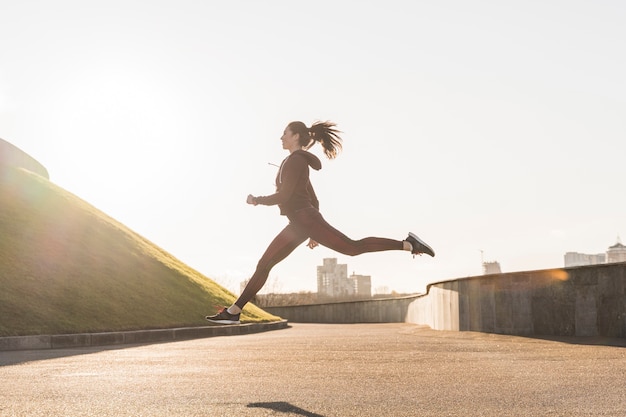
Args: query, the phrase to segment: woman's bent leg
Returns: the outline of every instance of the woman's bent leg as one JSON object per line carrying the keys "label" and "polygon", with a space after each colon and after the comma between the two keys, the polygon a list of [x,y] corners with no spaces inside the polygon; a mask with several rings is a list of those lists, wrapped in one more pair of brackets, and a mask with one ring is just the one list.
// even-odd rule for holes
{"label": "woman's bent leg", "polygon": [[305,241],[307,236],[302,234],[289,223],[272,241],[259,261],[256,269],[242,293],[235,303],[241,309],[259,292],[267,280],[270,270],[277,264],[288,256],[294,249]]}
{"label": "woman's bent leg", "polygon": [[377,237],[369,237],[358,240],[352,240],[341,232],[328,224],[319,212],[315,209],[306,209],[298,212],[292,217],[292,221],[296,227],[311,238],[320,244],[331,249],[346,255],[353,256],[365,253],[392,250],[403,250],[404,246],[403,241]]}

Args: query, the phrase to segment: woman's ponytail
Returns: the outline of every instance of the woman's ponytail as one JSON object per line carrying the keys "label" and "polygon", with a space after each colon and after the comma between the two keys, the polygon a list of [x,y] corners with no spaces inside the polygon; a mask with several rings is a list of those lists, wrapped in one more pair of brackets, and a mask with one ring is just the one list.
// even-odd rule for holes
{"label": "woman's ponytail", "polygon": [[339,135],[341,132],[336,129],[336,124],[332,122],[327,121],[325,122],[315,122],[309,129],[310,138],[315,142],[320,142],[324,150],[324,154],[330,159],[334,159],[342,149],[342,140]]}
{"label": "woman's ponytail", "polygon": [[317,142],[320,142],[326,156],[330,159],[334,159],[342,148],[342,140],[339,134],[342,133],[335,128],[336,124],[328,121],[324,122],[316,122],[309,128],[302,122],[296,121],[289,123],[288,128],[295,134],[299,134],[300,145],[306,150],[307,150]]}

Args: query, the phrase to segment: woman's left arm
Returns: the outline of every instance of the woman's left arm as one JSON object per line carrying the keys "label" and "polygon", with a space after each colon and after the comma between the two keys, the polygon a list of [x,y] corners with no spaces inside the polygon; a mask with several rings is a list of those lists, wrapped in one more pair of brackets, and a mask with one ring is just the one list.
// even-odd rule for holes
{"label": "woman's left arm", "polygon": [[283,204],[287,202],[291,197],[301,176],[304,175],[308,175],[308,164],[304,157],[298,155],[294,155],[285,162],[281,173],[282,182],[278,191],[272,195],[264,196],[252,197],[254,201],[252,204],[272,205]]}

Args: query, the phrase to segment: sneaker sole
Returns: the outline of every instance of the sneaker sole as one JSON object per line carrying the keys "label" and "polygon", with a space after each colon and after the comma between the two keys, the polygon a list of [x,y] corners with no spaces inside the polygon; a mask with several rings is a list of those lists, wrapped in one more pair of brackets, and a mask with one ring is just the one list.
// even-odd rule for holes
{"label": "sneaker sole", "polygon": [[425,253],[433,257],[435,256],[435,253],[433,249],[421,239],[418,236],[411,232],[409,232],[409,236],[413,238],[419,243],[428,249],[431,253]]}
{"label": "sneaker sole", "polygon": [[220,324],[240,324],[240,321],[224,320],[214,320],[207,317],[205,317],[206,320],[213,323]]}

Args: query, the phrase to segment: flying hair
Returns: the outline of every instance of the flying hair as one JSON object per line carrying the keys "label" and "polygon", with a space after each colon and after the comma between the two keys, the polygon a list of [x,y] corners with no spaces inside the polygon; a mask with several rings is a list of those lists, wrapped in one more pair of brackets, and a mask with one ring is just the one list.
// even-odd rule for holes
{"label": "flying hair", "polygon": [[306,150],[310,149],[316,142],[320,143],[326,156],[330,159],[334,159],[342,149],[342,140],[340,136],[340,131],[336,129],[336,124],[329,121],[324,122],[316,121],[309,129],[303,122],[291,122],[288,126],[293,133],[298,133],[300,136],[300,143],[303,147]]}

